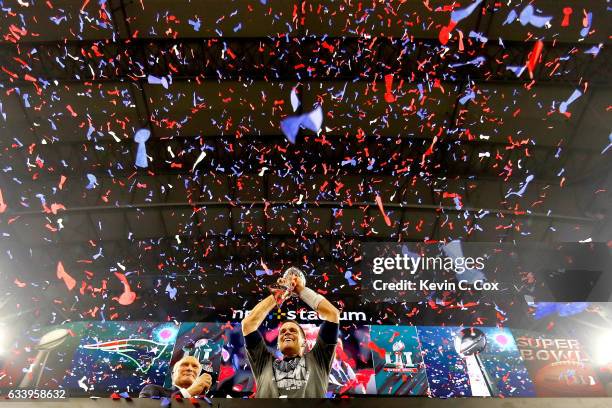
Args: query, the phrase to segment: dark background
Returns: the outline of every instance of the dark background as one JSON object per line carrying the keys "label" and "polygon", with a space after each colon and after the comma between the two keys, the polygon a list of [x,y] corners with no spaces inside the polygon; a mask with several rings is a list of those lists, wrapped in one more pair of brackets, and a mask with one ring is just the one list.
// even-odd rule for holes
{"label": "dark background", "polygon": [[[606,1],[586,1],[575,4],[569,27],[560,27],[563,5],[554,1],[536,1],[540,14],[553,16],[551,29],[502,24],[512,7],[488,0],[456,27],[464,34],[462,52],[456,30],[445,53],[437,34],[450,18],[444,2],[414,3],[265,2],[110,1],[86,3],[59,1],[4,6],[0,16],[0,74],[1,92],[0,187],[7,209],[0,216],[0,309],[6,324],[15,326],[101,318],[131,320],[228,321],[233,309],[249,309],[267,293],[265,288],[287,265],[303,266],[310,284],[350,311],[362,308],[355,265],[364,242],[426,242],[447,241],[520,243],[610,242],[610,162],[603,150],[609,143],[610,79]],[[495,303],[484,301],[472,310],[433,308],[428,303],[387,305],[381,311],[391,322],[404,320],[434,324],[444,321],[491,324],[500,321]],[[293,145],[280,133],[279,120],[292,113],[288,94],[296,85],[303,113],[322,103],[325,118],[320,136],[304,130]],[[143,126],[151,130],[149,169],[136,169],[134,132]],[[519,79],[507,67],[524,65],[537,38],[545,45],[531,80],[525,71]],[[124,287],[114,272],[124,273],[138,298],[128,307],[116,302]],[[569,106],[570,117],[558,113],[558,105],[577,88],[585,94]],[[77,282],[72,291],[55,275],[59,261]],[[393,74],[394,103],[385,102],[383,75]],[[582,38],[582,9],[594,12],[592,31]],[[169,89],[147,82],[147,75],[173,75]],[[520,297],[505,304],[522,316],[529,309]],[[48,208],[56,202],[67,209],[45,213],[38,194],[43,194]],[[392,225],[387,226],[374,199],[379,196]],[[521,196],[507,194],[518,191],[529,174],[535,177]],[[485,44],[468,38],[471,29],[489,38]],[[88,191],[86,174],[96,175],[99,186]],[[471,88],[477,96],[464,106],[458,102]],[[478,57],[486,58],[482,66],[461,65]],[[202,150],[208,154],[193,172],[191,168]],[[605,43],[596,57],[584,51]],[[198,32],[188,22],[198,17],[201,24]],[[511,4],[519,13],[528,2]],[[545,277],[537,277],[537,284],[548,284]]]}

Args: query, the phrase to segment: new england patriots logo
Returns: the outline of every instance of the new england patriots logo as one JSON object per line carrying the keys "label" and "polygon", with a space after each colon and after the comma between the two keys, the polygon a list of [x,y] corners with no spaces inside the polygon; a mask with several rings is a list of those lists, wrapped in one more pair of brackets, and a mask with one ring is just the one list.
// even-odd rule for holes
{"label": "new england patriots logo", "polygon": [[163,327],[154,331],[155,340],[141,338],[129,339],[119,339],[82,345],[83,348],[89,350],[97,350],[109,353],[114,353],[127,359],[136,366],[136,371],[146,374],[156,362],[167,350],[173,346],[177,333],[176,327]]}

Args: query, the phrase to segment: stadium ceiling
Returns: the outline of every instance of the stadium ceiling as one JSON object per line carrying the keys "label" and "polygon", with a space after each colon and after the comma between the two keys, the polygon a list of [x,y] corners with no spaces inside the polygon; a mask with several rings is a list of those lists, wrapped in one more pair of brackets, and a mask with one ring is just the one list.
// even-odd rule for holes
{"label": "stadium ceiling", "polygon": [[[324,262],[338,259],[338,246],[372,240],[411,241],[461,239],[467,241],[546,241],[609,240],[610,162],[601,152],[609,141],[611,69],[607,33],[600,29],[578,42],[580,26],[576,24],[544,42],[542,57],[532,75],[517,75],[506,67],[524,65],[535,41],[525,41],[526,30],[503,24],[506,14],[498,12],[494,1],[486,1],[462,23],[464,51],[437,52],[439,26],[448,24],[448,13],[437,13],[428,21],[417,19],[442,2],[367,3],[369,24],[355,25],[364,15],[353,2],[314,1],[310,2],[148,1],[109,1],[101,12],[95,3],[53,0],[52,7],[42,1],[18,12],[38,18],[26,36],[10,11],[2,15],[3,38],[0,44],[2,167],[0,187],[8,207],[3,231],[11,237],[0,245],[22,261],[22,274],[33,276],[56,265],[58,258],[86,259],[103,247],[107,269],[139,250],[144,254],[127,267],[186,274],[192,264],[220,265],[222,261],[270,259],[273,266],[309,255]],[[278,122],[290,112],[289,93],[296,86],[303,110],[325,100],[322,135],[301,131],[296,144],[287,143]],[[137,128],[148,127],[153,134],[146,146],[151,165],[146,170],[134,168],[137,146],[132,136]],[[590,90],[572,104],[571,116],[561,115],[550,107],[586,86]],[[83,29],[82,6],[107,23],[95,29]],[[386,74],[392,74],[397,104],[385,103],[383,96]],[[562,18],[562,8],[553,0],[537,2],[543,13]],[[534,178],[524,195],[508,195],[526,181],[522,168],[530,168]],[[50,202],[61,203],[66,209],[53,213],[40,210],[40,194]],[[605,3],[586,0],[580,7],[605,16]],[[476,90],[486,103],[460,103],[461,96]],[[168,88],[147,81],[148,76],[173,77]],[[85,190],[86,173],[96,176],[98,187]],[[388,212],[389,224],[381,217],[376,197]],[[468,36],[470,30],[489,39],[484,43]],[[57,25],[58,9],[71,18]],[[597,57],[584,51],[600,46]],[[428,87],[424,98],[416,84]],[[193,168],[202,151],[207,157]],[[199,31],[194,31],[194,16],[198,16]],[[68,178],[60,188],[60,176]]]}

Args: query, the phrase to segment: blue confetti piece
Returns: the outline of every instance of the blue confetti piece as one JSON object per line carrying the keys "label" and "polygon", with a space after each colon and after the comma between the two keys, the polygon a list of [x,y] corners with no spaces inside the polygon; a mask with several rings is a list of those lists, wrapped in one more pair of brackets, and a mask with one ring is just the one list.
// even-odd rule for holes
{"label": "blue confetti piece", "polygon": [[172,287],[171,287],[170,283],[168,283],[165,289],[166,292],[172,300],[176,300],[177,289]]}
{"label": "blue confetti piece", "polygon": [[323,119],[323,113],[321,107],[319,106],[310,112],[299,116],[290,116],[282,120],[280,124],[281,130],[288,140],[294,145],[300,126],[317,133],[321,127]]}
{"label": "blue confetti piece", "polygon": [[586,17],[587,19],[587,26],[582,28],[580,32],[580,34],[583,38],[587,36],[590,30],[592,22],[592,14],[593,13],[589,12]]}
{"label": "blue confetti piece", "polygon": [[475,94],[473,91],[474,90],[469,89],[466,95],[459,99],[459,103],[462,105],[464,105],[470,100],[474,100],[476,95]]}
{"label": "blue confetti piece", "polygon": [[193,27],[194,31],[199,32],[201,25],[200,19],[199,18],[195,20],[188,19],[188,23]]}
{"label": "blue confetti piece", "polygon": [[89,183],[86,187],[86,189],[91,190],[97,187],[98,185],[96,176],[92,174],[89,173],[86,175],[89,181]]}
{"label": "blue confetti piece", "polygon": [[451,20],[457,23],[464,19],[474,12],[474,11],[477,7],[482,1],[483,0],[478,0],[473,3],[465,8],[456,10],[451,12]]}
{"label": "blue confetti piece", "polygon": [[352,279],[352,272],[350,271],[346,271],[348,272],[345,272],[344,276],[347,281],[349,285],[349,286],[353,286],[357,285],[357,282]]}
{"label": "blue confetti piece", "polygon": [[558,316],[563,317],[571,316],[582,312],[589,306],[589,302],[572,302],[568,303],[548,302],[539,302],[534,304],[535,309],[534,316],[535,319],[538,320],[556,313]]}
{"label": "blue confetti piece", "polygon": [[150,130],[146,129],[139,129],[134,136],[134,140],[138,145],[136,160],[135,164],[137,167],[146,168],[148,167],[148,163],[145,143],[149,138],[151,134]]}
{"label": "blue confetti piece", "polygon": [[518,15],[516,11],[515,10],[511,10],[507,16],[505,20],[502,24],[503,25],[511,24],[513,22],[517,19]]}
{"label": "blue confetti piece", "polygon": [[522,25],[525,26],[528,24],[530,24],[536,27],[541,28],[548,24],[552,18],[551,16],[544,16],[536,15],[533,5],[529,4],[522,11],[519,16],[519,20]]}

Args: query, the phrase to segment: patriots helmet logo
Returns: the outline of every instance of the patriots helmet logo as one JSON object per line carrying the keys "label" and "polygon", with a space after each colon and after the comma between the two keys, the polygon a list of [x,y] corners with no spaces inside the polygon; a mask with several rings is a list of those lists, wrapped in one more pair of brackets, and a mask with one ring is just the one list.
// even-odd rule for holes
{"label": "patriots helmet logo", "polygon": [[135,338],[119,339],[88,344],[81,346],[85,349],[90,350],[98,350],[104,352],[116,354],[127,359],[136,366],[136,371],[146,374],[156,362],[168,349],[173,347],[177,332],[176,327],[161,327],[154,331],[155,340],[143,338]]}

